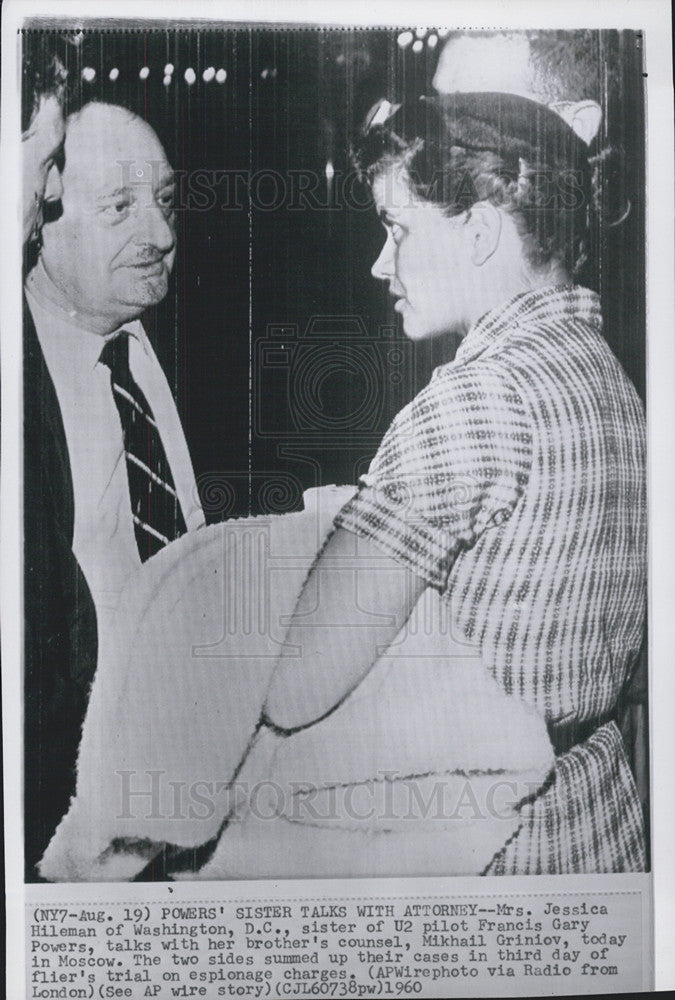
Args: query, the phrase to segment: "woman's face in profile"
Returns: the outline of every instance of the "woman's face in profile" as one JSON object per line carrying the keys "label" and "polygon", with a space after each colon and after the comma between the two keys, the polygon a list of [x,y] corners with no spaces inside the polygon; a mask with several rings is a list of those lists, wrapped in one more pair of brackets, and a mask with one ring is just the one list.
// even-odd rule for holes
{"label": "woman's face in profile", "polygon": [[373,186],[373,195],[378,213],[386,232],[386,241],[379,256],[372,267],[373,277],[389,282],[389,293],[397,299],[394,309],[401,315],[406,336],[413,341],[433,338],[451,332],[465,332],[469,325],[472,312],[470,305],[476,293],[477,274],[471,259],[471,239],[465,215],[447,217],[439,206],[419,198],[413,191],[403,168],[396,166],[376,177]]}

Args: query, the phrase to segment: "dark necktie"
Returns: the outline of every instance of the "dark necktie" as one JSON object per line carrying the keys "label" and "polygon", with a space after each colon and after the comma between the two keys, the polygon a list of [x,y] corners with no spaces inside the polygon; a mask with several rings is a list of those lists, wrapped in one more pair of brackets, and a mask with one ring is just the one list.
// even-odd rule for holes
{"label": "dark necktie", "polygon": [[134,380],[129,367],[129,332],[123,331],[114,338],[107,342],[100,356],[100,362],[110,368],[113,397],[121,420],[134,530],[140,558],[144,561],[187,530],[161,439],[152,411],[141,389]]}

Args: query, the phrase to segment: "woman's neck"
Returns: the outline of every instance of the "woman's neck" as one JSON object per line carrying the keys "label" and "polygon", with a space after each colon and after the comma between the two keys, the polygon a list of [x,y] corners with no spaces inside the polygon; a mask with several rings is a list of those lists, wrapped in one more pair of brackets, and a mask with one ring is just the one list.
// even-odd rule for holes
{"label": "woman's neck", "polygon": [[472,311],[464,333],[489,312],[512,301],[516,296],[548,287],[568,285],[572,283],[568,271],[556,262],[550,266],[536,271],[527,267],[517,268],[495,268],[494,273],[485,277],[483,292]]}

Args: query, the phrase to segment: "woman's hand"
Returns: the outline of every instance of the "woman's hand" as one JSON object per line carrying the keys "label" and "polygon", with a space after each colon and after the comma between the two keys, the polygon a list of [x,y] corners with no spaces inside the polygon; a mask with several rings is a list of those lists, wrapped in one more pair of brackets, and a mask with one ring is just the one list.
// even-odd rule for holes
{"label": "woman's hand", "polygon": [[331,712],[360,682],[377,659],[400,631],[427,584],[409,570],[386,555],[372,542],[339,527],[330,538],[309,574],[297,603],[285,640],[284,648],[275,668],[263,711],[264,721],[281,730],[292,730],[309,725]]}

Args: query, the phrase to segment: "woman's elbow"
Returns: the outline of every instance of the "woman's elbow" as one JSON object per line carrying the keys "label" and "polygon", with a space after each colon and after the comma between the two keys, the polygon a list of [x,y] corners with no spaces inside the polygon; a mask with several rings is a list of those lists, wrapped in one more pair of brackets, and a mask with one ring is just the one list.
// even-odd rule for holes
{"label": "woman's elbow", "polygon": [[263,708],[262,720],[265,725],[281,734],[290,734],[311,724],[317,720],[309,712],[300,710],[300,706],[287,703],[284,699],[268,698]]}

